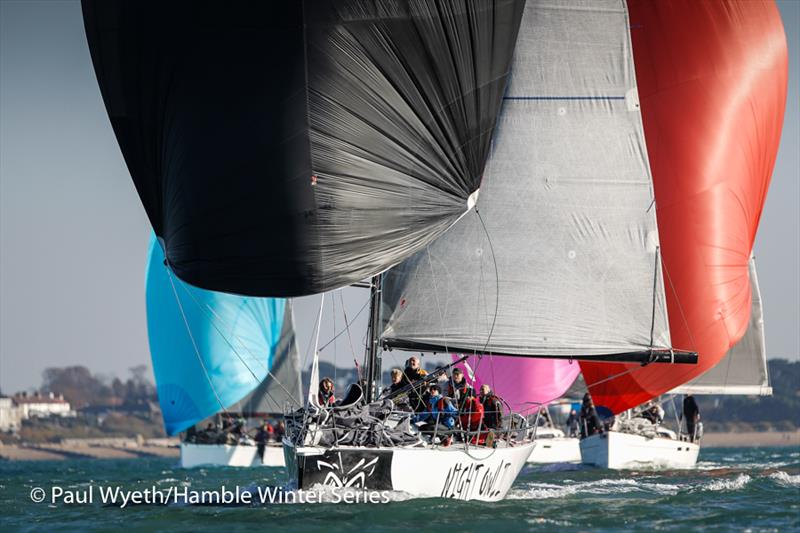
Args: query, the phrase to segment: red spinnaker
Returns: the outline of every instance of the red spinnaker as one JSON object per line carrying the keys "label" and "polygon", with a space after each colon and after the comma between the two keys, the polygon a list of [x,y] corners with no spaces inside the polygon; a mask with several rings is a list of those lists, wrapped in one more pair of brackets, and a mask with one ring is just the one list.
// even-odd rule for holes
{"label": "red spinnaker", "polygon": [[632,43],[644,129],[654,185],[672,343],[675,348],[698,351],[698,365],[631,365],[581,362],[581,368],[595,402],[619,413],[666,392],[712,368],[743,335],[749,320],[751,291],[747,268],[749,259],[777,153],[784,115],[788,70],[787,47],[780,15],[774,2],[753,0],[727,1],[674,0],[669,2],[629,0]]}

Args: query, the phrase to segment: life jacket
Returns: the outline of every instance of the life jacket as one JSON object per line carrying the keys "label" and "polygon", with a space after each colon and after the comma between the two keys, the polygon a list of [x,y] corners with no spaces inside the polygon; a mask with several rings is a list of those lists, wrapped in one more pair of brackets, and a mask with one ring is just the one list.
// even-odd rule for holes
{"label": "life jacket", "polygon": [[431,418],[435,421],[437,420],[451,429],[455,424],[455,417],[457,411],[448,400],[445,396],[440,396],[437,398],[431,398],[429,402]]}
{"label": "life jacket", "polygon": [[499,399],[493,394],[489,394],[480,401],[484,409],[484,414],[485,424],[487,428],[494,428],[499,426],[502,415],[502,408]]}
{"label": "life jacket", "polygon": [[484,407],[474,396],[466,399],[459,418],[463,429],[471,431],[477,431],[483,419],[484,413]]}
{"label": "life jacket", "polygon": [[335,404],[335,398],[334,391],[332,388],[330,392],[318,392],[318,401],[321,406],[327,406]]}

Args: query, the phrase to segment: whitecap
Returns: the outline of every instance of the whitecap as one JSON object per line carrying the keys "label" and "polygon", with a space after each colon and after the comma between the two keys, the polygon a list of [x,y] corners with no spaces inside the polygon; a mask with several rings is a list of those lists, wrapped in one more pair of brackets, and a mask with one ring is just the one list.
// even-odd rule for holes
{"label": "whitecap", "polygon": [[752,479],[748,474],[739,474],[736,478],[730,479],[718,479],[700,487],[701,490],[706,491],[735,491],[744,488]]}
{"label": "whitecap", "polygon": [[776,471],[778,472],[770,473],[768,477],[773,480],[778,484],[783,486],[792,487],[800,487],[800,474],[796,475],[791,475],[783,471]]}
{"label": "whitecap", "polygon": [[649,492],[666,495],[672,495],[677,494],[681,487],[673,484],[642,482],[632,479],[601,479],[595,481],[583,482],[566,485],[559,485],[543,483],[527,484],[529,485],[514,490],[508,495],[508,499],[544,499],[561,498],[577,494],[605,495],[638,492]]}
{"label": "whitecap", "polygon": [[572,495],[577,494],[578,490],[575,486],[564,486],[544,484],[534,484],[524,489],[517,489],[513,490],[507,495],[507,499],[518,500],[528,500],[532,499],[537,500],[544,499],[561,498]]}

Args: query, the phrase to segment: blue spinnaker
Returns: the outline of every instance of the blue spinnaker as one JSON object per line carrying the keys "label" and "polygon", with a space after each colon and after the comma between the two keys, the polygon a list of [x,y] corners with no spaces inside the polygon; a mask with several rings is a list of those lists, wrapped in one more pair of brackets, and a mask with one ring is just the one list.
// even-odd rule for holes
{"label": "blue spinnaker", "polygon": [[276,351],[279,347],[286,306],[286,299],[246,297],[200,289],[187,284],[169,272],[164,263],[164,255],[158,241],[151,239],[146,276],[146,299],[148,336],[158,394],[167,434],[173,435],[241,400],[264,381],[273,365]]}

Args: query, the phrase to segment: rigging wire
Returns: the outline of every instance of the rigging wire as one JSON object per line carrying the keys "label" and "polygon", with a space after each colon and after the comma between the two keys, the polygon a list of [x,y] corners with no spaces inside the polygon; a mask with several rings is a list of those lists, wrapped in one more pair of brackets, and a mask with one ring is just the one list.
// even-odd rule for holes
{"label": "rigging wire", "polygon": [[[185,284],[180,284],[184,290],[192,299],[196,306],[205,313],[210,323],[230,348],[257,383],[261,383],[262,379],[258,378],[251,368],[247,364],[244,360],[241,355],[227,337],[217,326],[212,318],[216,318],[221,323],[225,326],[230,327],[216,312],[211,306],[203,306],[192,293]],[[260,365],[266,374],[273,379],[278,386],[286,393],[289,399],[299,406],[303,406],[294,396],[266,366],[249,348],[245,342],[233,332],[232,335],[248,353],[253,361]],[[276,405],[281,405],[267,390],[265,392],[269,399]]]}
{"label": "rigging wire", "polygon": [[[351,349],[355,355],[355,350],[352,343],[352,339],[350,336],[349,326],[360,316],[364,309],[368,307],[370,300],[368,299],[361,308],[356,314],[351,322],[348,323],[347,319],[345,314],[345,328],[340,331],[333,336],[329,341],[319,348],[319,352],[323,350],[336,340],[336,339],[347,331],[350,340]],[[344,307],[343,296],[342,298],[342,302],[343,314],[344,312]],[[341,297],[341,291],[340,294]]]}
{"label": "rigging wire", "polygon": [[492,323],[487,340],[482,351],[484,354],[491,340],[494,330],[499,310],[499,299],[500,295],[499,286],[499,273],[495,254],[491,238],[484,221],[476,205],[475,211],[486,235],[487,240],[492,254],[494,268],[495,272],[496,288],[495,308]]}
{"label": "rigging wire", "polygon": [[432,262],[429,245],[425,247],[429,266],[431,271],[431,278],[433,283],[434,295],[436,301],[438,314],[439,314],[440,321],[444,343],[445,351],[449,353],[447,337],[445,325],[444,315],[441,308],[436,281],[435,273]]}
{"label": "rigging wire", "polygon": [[[496,257],[491,238],[481,214],[476,205],[475,212],[480,222],[489,245],[492,256],[493,264],[495,272],[495,290],[496,294],[495,301],[495,308],[491,324],[485,345],[478,356],[478,360],[475,365],[475,371],[476,373],[482,361],[492,337],[496,323],[497,318],[499,311],[499,299],[500,295],[499,286],[499,270],[497,264]],[[495,379],[493,361],[493,356],[489,353],[489,361],[492,374],[492,388],[494,391],[494,383]]]}
{"label": "rigging wire", "polygon": [[[352,340],[350,329],[351,324],[348,320],[346,312],[346,307],[344,303],[343,295],[343,291],[339,293],[340,297],[340,301],[342,309],[344,321],[345,321],[345,331],[347,331],[347,335],[357,373],[358,380],[361,381],[362,377],[360,368],[358,364],[357,357]],[[353,319],[354,321],[367,305],[365,304]],[[368,299],[367,303],[370,301]]]}
{"label": "rigging wire", "polygon": [[661,264],[675,298],[684,327],[685,327],[691,343],[693,351],[697,351],[697,345],[690,329],[682,306],[677,294],[667,267],[662,255]]}
{"label": "rigging wire", "polygon": [[217,392],[205,365],[196,342],[192,333],[181,302],[175,286],[172,274],[170,267],[166,264],[166,268],[172,289],[184,323],[196,355],[205,376],[214,395],[222,410],[229,416],[227,410]]}

